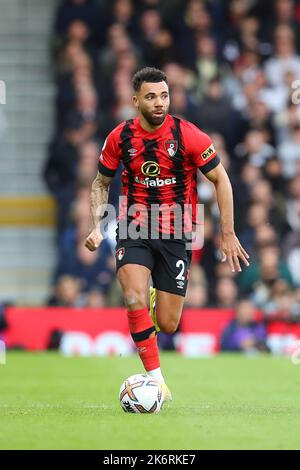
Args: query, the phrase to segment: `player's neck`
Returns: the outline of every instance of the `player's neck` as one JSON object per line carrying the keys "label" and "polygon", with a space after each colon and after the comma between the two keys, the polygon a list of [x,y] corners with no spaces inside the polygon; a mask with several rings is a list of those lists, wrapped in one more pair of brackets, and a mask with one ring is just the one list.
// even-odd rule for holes
{"label": "player's neck", "polygon": [[144,116],[140,114],[139,117],[140,125],[142,128],[143,129],[148,132],[153,132],[157,130],[163,126],[164,125],[167,118],[167,115],[164,120],[161,124],[156,126],[152,126],[144,117]]}

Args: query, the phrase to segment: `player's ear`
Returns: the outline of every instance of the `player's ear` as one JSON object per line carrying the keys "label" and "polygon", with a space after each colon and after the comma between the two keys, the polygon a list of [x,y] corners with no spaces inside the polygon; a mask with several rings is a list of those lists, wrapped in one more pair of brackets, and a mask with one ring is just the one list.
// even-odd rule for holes
{"label": "player's ear", "polygon": [[133,101],[134,106],[138,109],[139,108],[138,99],[138,98],[135,94],[132,99]]}

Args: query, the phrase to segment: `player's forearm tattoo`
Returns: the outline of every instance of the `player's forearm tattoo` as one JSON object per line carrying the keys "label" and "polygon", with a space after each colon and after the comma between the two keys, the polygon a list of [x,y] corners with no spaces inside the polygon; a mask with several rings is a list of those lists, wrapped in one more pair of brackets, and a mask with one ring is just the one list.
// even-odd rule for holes
{"label": "player's forearm tattoo", "polygon": [[103,175],[99,173],[98,174],[94,181],[93,180],[92,188],[90,196],[90,206],[92,225],[92,229],[96,228],[97,225],[103,216],[107,205],[108,199],[109,186],[112,178]]}

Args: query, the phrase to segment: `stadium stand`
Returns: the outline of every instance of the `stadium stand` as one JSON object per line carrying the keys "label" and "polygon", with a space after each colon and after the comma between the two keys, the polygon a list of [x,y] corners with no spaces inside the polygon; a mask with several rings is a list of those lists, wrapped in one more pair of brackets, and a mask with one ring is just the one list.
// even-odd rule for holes
{"label": "stadium stand", "polygon": [[[295,318],[299,315],[299,280],[297,261],[299,256],[298,233],[299,178],[300,166],[299,140],[300,108],[293,101],[295,81],[299,75],[300,61],[298,46],[300,10],[299,3],[291,0],[263,1],[235,1],[199,0],[166,2],[151,0],[146,1],[117,0],[113,2],[78,0],[60,1],[54,17],[52,53],[56,87],[56,126],[45,168],[45,179],[58,204],[57,237],[60,256],[53,280],[60,283],[60,276],[68,275],[81,283],[81,294],[75,302],[84,303],[90,289],[99,290],[99,305],[106,299],[107,306],[115,298],[110,289],[116,289],[114,280],[113,235],[101,248],[98,254],[84,252],[82,245],[87,229],[89,188],[96,171],[97,154],[108,132],[120,121],[135,116],[131,100],[131,76],[139,66],[153,65],[164,69],[169,77],[171,93],[171,113],[192,121],[211,135],[234,187],[237,234],[251,255],[252,266],[239,275],[233,275],[228,266],[221,264],[218,258],[218,212],[212,187],[199,175],[198,193],[200,201],[206,204],[206,240],[204,248],[195,253],[186,305],[196,307],[214,305],[233,306],[240,297],[249,298],[268,315]],[[112,201],[116,204],[119,185],[119,174],[111,193]]]}
{"label": "stadium stand", "polygon": [[53,103],[55,90],[52,75],[49,53],[49,38],[53,13],[57,0],[42,2],[38,0],[0,0],[0,80],[6,84],[6,103],[0,106],[0,286],[0,300],[24,304],[41,304],[47,297],[56,255],[55,240],[55,204],[49,194],[41,176],[48,144],[53,126]]}

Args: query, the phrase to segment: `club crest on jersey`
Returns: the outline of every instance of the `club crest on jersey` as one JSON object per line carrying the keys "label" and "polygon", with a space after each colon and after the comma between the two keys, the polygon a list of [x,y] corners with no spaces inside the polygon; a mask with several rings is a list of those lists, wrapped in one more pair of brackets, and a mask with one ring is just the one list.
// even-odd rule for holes
{"label": "club crest on jersey", "polygon": [[125,253],[125,249],[126,248],[123,247],[119,248],[116,252],[116,257],[118,261],[121,261],[123,258]]}
{"label": "club crest on jersey", "polygon": [[169,157],[173,157],[176,153],[178,149],[178,141],[174,140],[168,140],[164,142],[165,148],[168,153]]}

